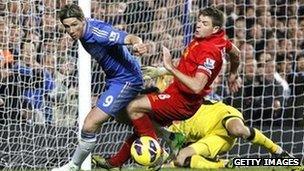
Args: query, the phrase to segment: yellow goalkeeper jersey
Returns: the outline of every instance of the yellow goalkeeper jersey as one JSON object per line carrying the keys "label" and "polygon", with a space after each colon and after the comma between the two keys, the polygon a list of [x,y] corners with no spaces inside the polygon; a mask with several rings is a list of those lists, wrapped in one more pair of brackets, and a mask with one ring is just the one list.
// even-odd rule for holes
{"label": "yellow goalkeeper jersey", "polygon": [[180,132],[184,133],[187,138],[187,142],[195,142],[208,135],[217,135],[231,140],[235,138],[229,136],[225,128],[223,121],[231,117],[237,117],[243,120],[242,114],[236,109],[232,107],[221,102],[216,102],[206,101],[192,117],[184,121],[177,121],[172,124],[168,129],[174,132]]}

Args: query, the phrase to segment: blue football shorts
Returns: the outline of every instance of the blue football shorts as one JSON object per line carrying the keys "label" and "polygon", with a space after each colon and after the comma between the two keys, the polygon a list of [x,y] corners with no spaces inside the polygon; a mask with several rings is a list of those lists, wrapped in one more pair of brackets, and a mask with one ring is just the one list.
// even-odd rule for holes
{"label": "blue football shorts", "polygon": [[124,83],[126,84],[116,83],[111,83],[106,85],[105,90],[100,96],[97,102],[97,107],[107,114],[111,116],[116,117],[121,109],[125,108],[128,104],[130,102],[141,92],[142,88],[142,84],[137,84],[135,85],[129,82]]}

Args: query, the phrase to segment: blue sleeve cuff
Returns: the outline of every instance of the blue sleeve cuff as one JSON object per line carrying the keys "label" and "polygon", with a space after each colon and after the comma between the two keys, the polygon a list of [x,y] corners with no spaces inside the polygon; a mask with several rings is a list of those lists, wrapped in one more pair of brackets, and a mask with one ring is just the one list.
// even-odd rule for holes
{"label": "blue sleeve cuff", "polygon": [[125,44],[125,39],[128,34],[128,33],[124,31],[120,31],[119,35],[120,33],[120,35],[117,43],[120,44]]}

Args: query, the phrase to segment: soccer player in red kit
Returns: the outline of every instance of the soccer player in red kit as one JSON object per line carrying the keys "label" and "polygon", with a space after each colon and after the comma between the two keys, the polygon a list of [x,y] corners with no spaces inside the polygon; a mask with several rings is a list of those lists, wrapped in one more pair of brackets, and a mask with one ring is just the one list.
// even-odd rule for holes
{"label": "soccer player in red kit", "polygon": [[130,156],[130,148],[133,141],[140,136],[149,136],[157,139],[156,130],[152,123],[152,120],[162,126],[170,125],[173,120],[184,120],[194,115],[202,103],[203,97],[210,93],[211,89],[210,86],[221,70],[223,62],[227,51],[230,57],[230,74],[228,80],[229,87],[231,92],[237,91],[240,86],[237,75],[237,70],[239,63],[239,51],[230,41],[225,38],[225,33],[222,29],[224,22],[224,16],[222,12],[215,8],[209,7],[200,11],[197,22],[193,39],[184,51],[177,68],[173,65],[170,53],[168,49],[163,46],[163,59],[165,69],[174,76],[174,81],[163,93],[153,93],[139,96],[128,105],[127,110],[134,128],[134,134],[126,140],[119,152],[114,156],[106,160],[107,167],[120,167]]}

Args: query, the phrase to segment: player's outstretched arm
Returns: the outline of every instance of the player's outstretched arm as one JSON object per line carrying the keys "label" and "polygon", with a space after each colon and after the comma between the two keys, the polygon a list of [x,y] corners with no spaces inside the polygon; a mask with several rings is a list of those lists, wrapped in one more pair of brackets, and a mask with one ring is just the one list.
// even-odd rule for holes
{"label": "player's outstretched arm", "polygon": [[143,42],[141,38],[137,36],[132,34],[128,34],[125,38],[125,42],[123,43],[130,45],[134,46],[133,47],[133,50],[135,55],[141,55],[147,52],[147,48],[146,44],[143,44]]}
{"label": "player's outstretched arm", "polygon": [[231,49],[228,53],[230,58],[230,73],[228,79],[228,84],[230,92],[233,93],[237,92],[238,90],[241,86],[241,80],[238,76],[238,68],[240,64],[240,51],[233,43]]}
{"label": "player's outstretched arm", "polygon": [[230,73],[234,73],[237,74],[238,68],[240,64],[240,50],[233,44],[232,43],[232,47],[231,49],[228,53],[230,58],[230,64],[231,66]]}
{"label": "player's outstretched arm", "polygon": [[190,89],[195,93],[200,93],[203,89],[208,81],[208,76],[204,73],[199,72],[193,77],[188,76],[184,74],[177,69],[175,67],[173,64],[171,55],[169,49],[163,46],[163,57],[164,67],[178,79]]}

